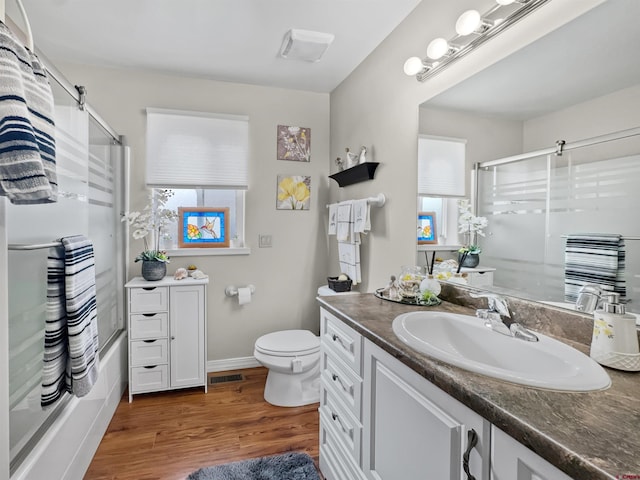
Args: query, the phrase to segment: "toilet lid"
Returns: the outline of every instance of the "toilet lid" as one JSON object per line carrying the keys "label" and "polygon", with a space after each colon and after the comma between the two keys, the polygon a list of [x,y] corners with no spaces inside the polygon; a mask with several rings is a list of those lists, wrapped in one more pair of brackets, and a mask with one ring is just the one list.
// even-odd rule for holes
{"label": "toilet lid", "polygon": [[286,330],[267,334],[261,337],[256,341],[255,348],[262,353],[283,356],[289,356],[310,354],[319,351],[320,345],[320,339],[311,332],[307,330]]}

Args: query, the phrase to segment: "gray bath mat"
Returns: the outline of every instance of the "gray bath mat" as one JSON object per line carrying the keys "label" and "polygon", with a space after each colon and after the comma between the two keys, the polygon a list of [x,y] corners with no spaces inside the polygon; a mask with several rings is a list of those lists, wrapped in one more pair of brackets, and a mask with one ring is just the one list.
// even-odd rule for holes
{"label": "gray bath mat", "polygon": [[320,480],[312,458],[306,453],[293,452],[274,456],[257,458],[215,466],[202,468],[190,474],[186,480]]}

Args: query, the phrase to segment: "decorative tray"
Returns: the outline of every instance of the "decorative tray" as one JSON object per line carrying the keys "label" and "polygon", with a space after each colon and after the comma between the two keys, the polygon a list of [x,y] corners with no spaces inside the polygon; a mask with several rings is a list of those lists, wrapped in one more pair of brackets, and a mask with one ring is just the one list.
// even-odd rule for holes
{"label": "decorative tray", "polygon": [[388,301],[407,305],[422,306],[435,306],[440,304],[441,302],[440,298],[435,297],[428,301],[425,301],[419,298],[411,300],[406,298],[402,298],[398,299],[387,297],[383,295],[384,288],[380,288],[374,291],[374,295],[378,298]]}

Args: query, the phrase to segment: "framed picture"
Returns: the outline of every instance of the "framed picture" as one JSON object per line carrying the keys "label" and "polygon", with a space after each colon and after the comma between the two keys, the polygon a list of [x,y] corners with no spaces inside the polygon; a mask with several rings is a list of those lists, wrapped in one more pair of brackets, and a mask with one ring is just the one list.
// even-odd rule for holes
{"label": "framed picture", "polygon": [[311,184],[311,177],[302,175],[297,176],[285,175],[277,175],[276,210],[309,210],[310,206]]}
{"label": "framed picture", "polygon": [[179,207],[178,242],[180,248],[202,248],[229,247],[229,208],[187,207]]}
{"label": "framed picture", "polygon": [[293,161],[310,162],[311,131],[310,128],[293,126],[277,125],[277,159]]}
{"label": "framed picture", "polygon": [[418,244],[437,244],[437,234],[435,218],[435,212],[418,212],[417,241]]}

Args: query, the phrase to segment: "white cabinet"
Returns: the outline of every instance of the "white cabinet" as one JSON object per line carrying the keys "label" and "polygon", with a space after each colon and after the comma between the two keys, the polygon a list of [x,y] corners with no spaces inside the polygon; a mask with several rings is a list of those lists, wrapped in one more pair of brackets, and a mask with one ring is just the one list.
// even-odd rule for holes
{"label": "white cabinet", "polygon": [[364,353],[363,431],[364,435],[363,468],[368,480],[418,480],[437,479],[466,480],[472,475],[477,480],[489,480],[490,424],[480,416],[432,384],[370,341],[364,340]]}
{"label": "white cabinet", "polygon": [[362,350],[363,337],[325,310],[321,308],[321,386],[320,415],[320,467],[327,480],[364,480],[364,475],[361,469],[362,449]]}
{"label": "white cabinet", "polygon": [[572,480],[564,473],[499,429],[493,426],[492,431],[491,464],[491,480]]}
{"label": "white cabinet", "polygon": [[465,273],[467,277],[467,281],[469,285],[479,288],[485,287],[489,287],[493,286],[495,268],[487,267],[477,267],[475,268],[463,268],[461,273]]}
{"label": "white cabinet", "polygon": [[180,388],[203,386],[207,391],[206,374],[206,287],[208,279],[201,280],[187,279],[176,281],[170,276],[156,282],[148,282],[138,276],[126,284],[128,302],[129,364],[129,402],[134,394]]}
{"label": "white cabinet", "polygon": [[[468,462],[467,467],[476,480],[489,480],[489,445],[490,423],[430,383],[425,379],[355,331],[326,310],[321,309],[321,372],[320,439],[320,469],[327,480],[429,480],[433,479],[468,480],[463,464],[468,448]],[[475,443],[469,443],[470,436],[475,438]]]}

